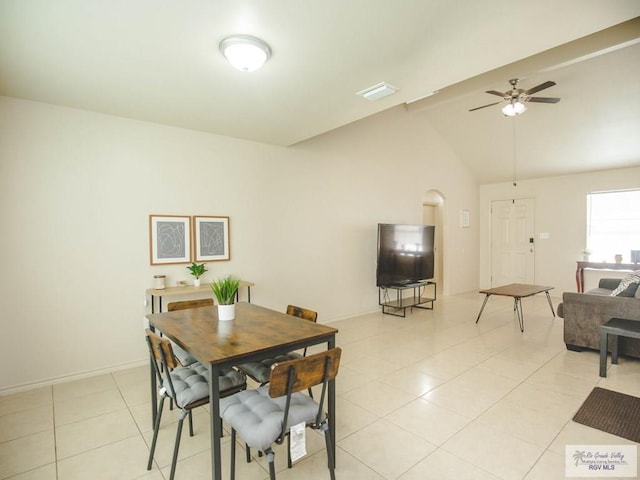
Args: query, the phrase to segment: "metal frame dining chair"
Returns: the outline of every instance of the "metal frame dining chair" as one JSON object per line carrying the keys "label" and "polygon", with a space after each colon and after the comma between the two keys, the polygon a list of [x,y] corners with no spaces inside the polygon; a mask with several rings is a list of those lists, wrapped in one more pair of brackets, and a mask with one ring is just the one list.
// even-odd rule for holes
{"label": "metal frame dining chair", "polygon": [[[152,442],[147,463],[147,470],[151,470],[162,416],[164,402],[166,398],[170,398],[180,410],[170,473],[170,480],[174,478],[184,419],[188,417],[189,421],[189,435],[193,436],[192,410],[198,407],[209,403],[209,371],[207,367],[198,362],[186,367],[180,366],[175,355],[170,341],[146,329],[146,339],[154,369],[157,376],[160,389],[160,401],[157,411]],[[244,375],[232,369],[222,371],[218,379],[221,397],[234,394],[246,388],[246,379]]]}
{"label": "metal frame dining chair", "polygon": [[[206,298],[204,299],[200,299],[180,301],[172,302],[167,304],[167,310],[169,312],[194,308],[213,306],[214,302],[212,298]],[[175,354],[182,366],[187,366],[196,362],[196,359],[191,355],[182,349],[179,345],[173,344],[173,349]]]}
{"label": "metal frame dining chair", "polygon": [[[269,384],[253,390],[245,390],[220,400],[220,416],[231,428],[231,480],[235,480],[235,463],[236,435],[239,434],[247,446],[264,452],[268,460],[270,479],[275,480],[275,455],[272,449],[273,444],[282,444],[286,436],[290,439],[289,431],[291,426],[300,424],[304,422],[306,427],[324,431],[331,480],[335,480],[335,462],[331,439],[335,432],[330,431],[330,425],[324,407],[328,383],[336,377],[339,368],[341,349],[337,347],[320,353],[283,362],[275,363],[272,367]],[[317,385],[322,385],[320,398],[318,402],[301,392]]]}
{"label": "metal frame dining chair", "polygon": [[[268,384],[271,373],[271,366],[275,363],[295,359],[306,355],[306,347],[302,355],[296,352],[291,352],[277,356],[273,358],[266,358],[259,361],[246,363],[236,366],[237,369],[261,385]],[[317,312],[305,308],[292,305],[288,305],[286,312],[289,315],[304,319],[313,322],[317,322]]]}

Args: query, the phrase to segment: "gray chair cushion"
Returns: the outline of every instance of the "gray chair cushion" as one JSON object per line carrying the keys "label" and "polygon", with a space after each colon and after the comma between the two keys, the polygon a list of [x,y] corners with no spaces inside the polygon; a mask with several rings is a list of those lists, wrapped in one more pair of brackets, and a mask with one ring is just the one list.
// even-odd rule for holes
{"label": "gray chair cushion", "polygon": [[[176,368],[170,373],[176,396],[175,400],[177,405],[181,408],[196,401],[209,397],[209,384],[208,386],[209,372],[208,367],[200,363],[195,363],[187,367]],[[221,395],[226,390],[239,388],[246,384],[246,380],[243,374],[232,369],[224,369],[218,378]],[[167,393],[171,397],[171,392],[167,378],[162,384]]]}
{"label": "gray chair cushion", "polygon": [[275,363],[277,363],[295,359],[302,356],[294,351],[289,353],[279,355],[273,358],[269,358],[256,362],[249,362],[238,366],[239,369],[258,382],[264,384],[269,382],[271,371],[271,366]]}
{"label": "gray chair cushion", "polygon": [[174,354],[179,360],[181,365],[185,367],[194,364],[197,360],[191,354],[187,352],[178,345],[172,342],[172,347]]}
{"label": "gray chair cushion", "polygon": [[[209,397],[209,390],[208,381],[205,375],[200,373],[195,369],[188,367],[181,367],[173,370],[170,374],[172,384],[175,391],[175,402],[181,408],[191,403]],[[173,395],[167,378],[163,383],[163,388],[169,396]]]}
{"label": "gray chair cushion", "polygon": [[[266,385],[254,390],[245,390],[220,400],[221,418],[231,426],[250,447],[263,451],[273,444],[280,434],[284,415],[286,397],[270,398],[268,392],[270,386]],[[319,406],[313,399],[303,393],[294,393],[291,397],[291,401],[287,428],[304,421],[308,423],[315,421]]]}

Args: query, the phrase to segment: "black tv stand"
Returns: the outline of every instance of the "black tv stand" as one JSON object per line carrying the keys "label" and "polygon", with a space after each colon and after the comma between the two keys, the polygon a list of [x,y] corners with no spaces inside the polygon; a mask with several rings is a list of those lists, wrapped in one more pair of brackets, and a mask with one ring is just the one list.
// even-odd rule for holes
{"label": "black tv stand", "polygon": [[[433,310],[433,304],[437,297],[436,281],[422,281],[408,284],[398,285],[379,286],[379,304],[382,308],[382,313],[402,317],[406,317],[406,309],[415,307],[429,310]],[[427,287],[433,286],[433,297],[428,297],[422,296],[426,293]],[[396,290],[395,300],[390,300],[388,290]],[[403,296],[405,290],[413,289],[413,295],[406,297]],[[384,290],[384,300],[382,293]]]}

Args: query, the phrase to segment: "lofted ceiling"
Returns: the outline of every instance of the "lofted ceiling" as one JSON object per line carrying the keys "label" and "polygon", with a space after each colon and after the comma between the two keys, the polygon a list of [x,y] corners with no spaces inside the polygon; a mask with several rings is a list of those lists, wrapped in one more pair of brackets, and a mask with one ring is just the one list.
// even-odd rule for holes
{"label": "lofted ceiling", "polygon": [[[320,3],[295,0],[248,1],[243,0],[0,0],[0,95],[38,101],[278,145],[289,146],[401,104],[409,115],[436,128],[482,183],[519,179],[640,165],[640,2],[636,0],[540,0],[536,2],[493,0],[452,2],[447,0],[326,0]],[[522,117],[503,118],[497,106],[468,113],[468,109],[498,100],[484,90],[508,91],[509,78],[519,77],[524,89],[552,79],[557,85],[539,94],[563,98],[557,105],[532,104]],[[272,46],[272,58],[257,72],[243,73],[233,69],[219,53],[218,42],[232,33],[258,36]],[[354,93],[383,81],[399,88],[396,94],[373,102],[363,99]]]}

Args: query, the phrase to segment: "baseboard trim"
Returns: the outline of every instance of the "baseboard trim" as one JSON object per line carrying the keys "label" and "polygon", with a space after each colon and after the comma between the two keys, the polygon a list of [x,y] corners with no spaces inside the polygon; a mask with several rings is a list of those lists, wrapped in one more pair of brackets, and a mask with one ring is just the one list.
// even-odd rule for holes
{"label": "baseboard trim", "polygon": [[147,359],[112,366],[99,369],[75,373],[43,380],[9,387],[0,389],[0,396],[9,395],[35,389],[87,378],[98,375],[111,373],[132,368],[149,365],[149,359]]}

